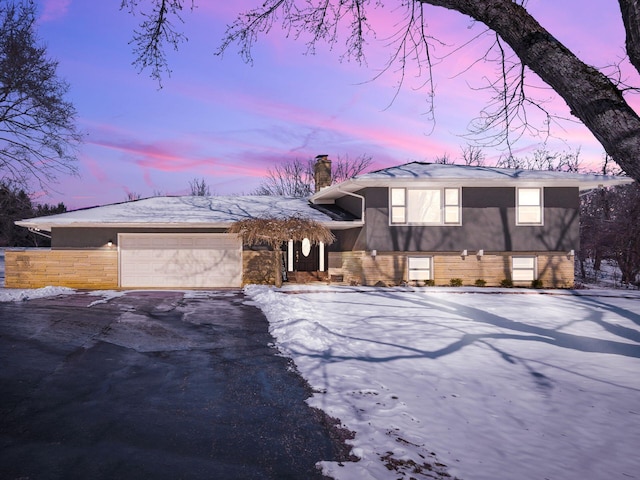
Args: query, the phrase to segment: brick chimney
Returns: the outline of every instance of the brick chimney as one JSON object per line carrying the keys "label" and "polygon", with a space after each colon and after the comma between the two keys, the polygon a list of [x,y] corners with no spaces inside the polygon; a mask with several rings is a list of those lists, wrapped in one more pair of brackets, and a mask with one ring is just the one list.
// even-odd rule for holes
{"label": "brick chimney", "polygon": [[314,171],[315,193],[319,191],[323,188],[330,186],[332,182],[331,168],[331,161],[326,154],[321,155],[317,155],[315,158]]}

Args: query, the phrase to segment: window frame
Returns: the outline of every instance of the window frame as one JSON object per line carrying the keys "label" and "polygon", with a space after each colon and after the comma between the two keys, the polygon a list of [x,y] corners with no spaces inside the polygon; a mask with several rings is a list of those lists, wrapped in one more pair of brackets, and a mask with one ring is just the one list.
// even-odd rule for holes
{"label": "window frame", "polygon": [[[407,202],[406,187],[399,188],[389,187],[389,223],[392,225],[402,225],[406,224],[407,220]],[[394,190],[397,191],[402,191],[402,199],[397,198],[394,194]],[[394,221],[395,215],[400,215],[403,220],[401,221]],[[398,212],[399,213],[394,213],[394,210]]]}
{"label": "window frame", "polygon": [[[528,187],[516,187],[516,226],[544,226],[544,187],[534,187],[530,186]],[[527,190],[538,190],[538,204],[522,204],[520,198],[520,192],[524,191]],[[526,208],[530,208],[535,207],[538,209],[539,221],[525,221],[521,220],[522,211]]]}
{"label": "window frame", "polygon": [[[511,277],[513,282],[532,282],[538,278],[538,257],[535,255],[515,255],[511,257]],[[524,260],[522,259],[532,260],[532,267],[523,268],[515,266],[515,260]],[[516,278],[516,272],[530,272],[532,273],[531,278]]]}
{"label": "window frame", "polygon": [[[419,281],[434,280],[434,265],[433,256],[426,256],[415,255],[411,256],[407,256],[407,277],[408,281]],[[428,264],[427,268],[412,268],[411,266],[412,260],[420,260],[422,261],[427,260]],[[420,276],[417,278],[412,278],[412,272],[427,272],[427,279]]]}
{"label": "window frame", "polygon": [[[389,187],[389,226],[458,226],[462,225],[462,187],[404,187]],[[409,191],[437,191],[439,194],[439,222],[409,222],[411,205],[409,200],[410,196]],[[450,196],[446,193],[455,191],[455,198],[458,203],[451,203]],[[451,214],[455,217],[456,221],[447,221]],[[393,193],[403,191],[402,195],[395,194]]]}

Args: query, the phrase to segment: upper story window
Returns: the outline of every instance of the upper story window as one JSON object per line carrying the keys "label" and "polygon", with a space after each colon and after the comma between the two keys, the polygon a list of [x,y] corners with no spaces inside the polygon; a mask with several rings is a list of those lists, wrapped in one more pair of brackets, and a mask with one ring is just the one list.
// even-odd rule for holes
{"label": "upper story window", "polygon": [[461,225],[461,219],[461,197],[459,188],[390,188],[390,224],[403,225],[409,224],[416,225]]}
{"label": "upper story window", "polygon": [[517,204],[516,213],[517,219],[516,221],[517,225],[543,225],[543,188],[527,188],[517,188]]}

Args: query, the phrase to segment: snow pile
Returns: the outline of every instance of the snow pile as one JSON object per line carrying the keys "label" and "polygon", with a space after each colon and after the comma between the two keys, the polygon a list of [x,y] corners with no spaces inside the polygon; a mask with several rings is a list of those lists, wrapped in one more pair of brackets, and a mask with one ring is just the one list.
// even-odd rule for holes
{"label": "snow pile", "polygon": [[28,300],[47,297],[70,294],[75,292],[75,290],[67,287],[58,287],[48,286],[38,289],[0,289],[0,302],[26,301]]}
{"label": "snow pile", "polygon": [[0,247],[0,302],[24,301],[37,298],[41,298],[72,293],[76,290],[64,287],[54,287],[50,286],[38,289],[4,289],[5,271],[5,250]]}
{"label": "snow pile", "polygon": [[357,436],[350,442],[361,461],[343,464],[322,462],[325,473],[341,480],[396,478],[434,478],[428,468],[438,469],[440,461],[450,474],[466,480],[494,480],[498,478],[579,480],[637,478],[640,465],[637,449],[640,444],[640,297],[637,293],[560,292],[512,291],[508,294],[485,293],[485,289],[469,290],[344,288],[283,289],[249,285],[245,291],[267,316],[279,349],[293,359],[316,393],[308,402],[337,418]]}
{"label": "snow pile", "polygon": [[88,296],[93,296],[102,297],[101,299],[91,302],[88,306],[89,308],[99,304],[106,304],[111,300],[115,298],[119,298],[124,296],[129,292],[125,291],[101,290],[96,290],[88,292]]}

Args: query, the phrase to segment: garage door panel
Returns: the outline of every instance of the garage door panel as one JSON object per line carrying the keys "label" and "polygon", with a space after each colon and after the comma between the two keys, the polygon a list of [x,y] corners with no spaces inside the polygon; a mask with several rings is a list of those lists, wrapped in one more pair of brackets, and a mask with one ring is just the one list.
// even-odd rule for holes
{"label": "garage door panel", "polygon": [[122,234],[119,238],[120,260],[120,282],[122,287],[240,287],[242,282],[242,249],[240,240],[236,235],[222,234]]}

